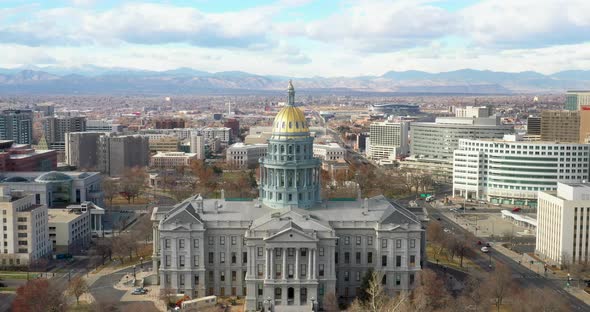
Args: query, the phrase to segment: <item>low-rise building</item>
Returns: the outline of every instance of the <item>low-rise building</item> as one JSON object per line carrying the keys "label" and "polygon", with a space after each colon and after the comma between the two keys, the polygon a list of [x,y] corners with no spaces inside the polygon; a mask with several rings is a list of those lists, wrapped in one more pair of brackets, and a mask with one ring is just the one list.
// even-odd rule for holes
{"label": "low-rise building", "polygon": [[585,263],[590,259],[588,246],[590,242],[589,237],[588,218],[590,214],[590,183],[558,183],[556,190],[540,191],[538,197],[536,246],[535,253],[546,261],[558,264]]}
{"label": "low-rise building", "polygon": [[15,144],[10,140],[5,141],[0,141],[0,172],[13,171],[49,171],[57,169],[57,152],[53,150],[36,150],[27,144]]}
{"label": "low-rise building", "polygon": [[186,167],[190,166],[191,162],[196,159],[196,153],[172,152],[159,152],[151,157],[151,167],[166,169],[172,169],[180,167]]}
{"label": "low-rise building", "polygon": [[157,139],[149,139],[149,148],[151,153],[158,152],[178,152],[180,149],[180,141],[177,137],[171,136],[164,136]]}
{"label": "low-rise building", "polygon": [[21,191],[11,191],[10,187],[0,186],[0,214],[2,218],[2,226],[0,229],[0,262],[2,267],[23,266],[31,264],[35,261],[48,256],[51,252],[51,245],[49,240],[48,225],[48,210],[46,206],[35,203],[34,195],[26,194]]}
{"label": "low-rise building", "polygon": [[240,143],[236,143],[229,147],[226,152],[226,158],[227,162],[235,165],[241,167],[253,168],[257,166],[259,162],[260,158],[265,156],[267,152],[268,144],[251,144],[251,145]]}
{"label": "low-rise building", "polygon": [[91,226],[90,211],[87,209],[48,209],[48,215],[49,239],[51,240],[54,253],[69,253],[81,250],[87,248],[91,239]]}

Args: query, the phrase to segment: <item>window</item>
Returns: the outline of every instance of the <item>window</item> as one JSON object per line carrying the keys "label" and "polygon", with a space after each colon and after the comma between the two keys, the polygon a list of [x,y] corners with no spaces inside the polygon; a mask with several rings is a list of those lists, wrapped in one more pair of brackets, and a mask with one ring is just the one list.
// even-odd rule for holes
{"label": "window", "polygon": [[165,257],[165,265],[166,267],[170,266],[170,257],[171,256],[167,255]]}
{"label": "window", "polygon": [[334,257],[335,261],[335,264],[338,264],[339,260],[339,256],[338,252],[335,252],[335,259]]}
{"label": "window", "polygon": [[199,241],[198,239],[194,239],[193,242],[193,247],[195,248],[199,248]]}
{"label": "window", "polygon": [[345,252],[344,263],[346,264],[350,264],[350,254],[349,252]]}
{"label": "window", "polygon": [[322,277],[324,276],[324,264],[319,264],[319,276]]}
{"label": "window", "polygon": [[387,277],[385,273],[382,278],[381,284],[383,285],[387,285]]}
{"label": "window", "polygon": [[209,238],[208,236],[208,244],[210,245],[214,245],[214,237],[210,236]]}
{"label": "window", "polygon": [[232,264],[236,264],[237,263],[237,259],[236,252],[232,252],[231,255],[231,262]]}
{"label": "window", "polygon": [[213,252],[209,252],[208,255],[208,262],[209,264],[213,264],[214,262],[214,254]]}
{"label": "window", "polygon": [[276,287],[278,288],[275,288],[275,300],[281,300],[282,294],[282,289],[280,287]]}
{"label": "window", "polygon": [[262,247],[258,247],[257,250],[257,255],[258,257],[262,257],[263,255],[263,249]]}
{"label": "window", "polygon": [[344,238],[345,242],[345,245],[349,245],[350,243],[350,238],[349,236],[345,236]]}
{"label": "window", "polygon": [[179,282],[180,286],[184,286],[185,284],[185,276],[181,274],[180,276],[179,274]]}
{"label": "window", "polygon": [[349,273],[350,272],[346,271],[344,273],[344,281],[347,281],[345,282],[349,281]]}
{"label": "window", "polygon": [[258,264],[257,267],[257,274],[258,278],[262,278],[264,273],[263,272],[263,264]]}
{"label": "window", "polygon": [[397,274],[396,275],[396,284],[397,286],[401,285],[401,275]]}
{"label": "window", "polygon": [[25,217],[18,217],[17,220],[17,222],[27,222],[27,218]]}
{"label": "window", "polygon": [[401,248],[402,246],[402,241],[401,239],[397,239],[396,242],[396,248]]}
{"label": "window", "polygon": [[194,283],[195,285],[199,285],[199,275],[194,275]]}
{"label": "window", "polygon": [[288,255],[289,257],[293,257],[294,253],[294,249],[292,248],[288,248],[287,251],[288,251]]}
{"label": "window", "polygon": [[361,245],[361,236],[356,236],[356,245],[359,246]]}
{"label": "window", "polygon": [[237,243],[237,236],[231,236],[231,243],[232,245],[236,245]]}
{"label": "window", "polygon": [[245,264],[249,261],[247,261],[248,258],[248,256],[247,252],[243,252],[242,263]]}
{"label": "window", "polygon": [[294,276],[294,265],[292,264],[288,264],[288,269],[287,267],[288,273],[287,271],[288,278],[293,278]]}
{"label": "window", "polygon": [[382,255],[382,266],[387,266],[387,255]]}
{"label": "window", "polygon": [[369,245],[373,245],[373,238],[374,237],[370,236],[368,237],[367,238],[367,244]]}
{"label": "window", "polygon": [[225,245],[225,237],[224,236],[220,236],[220,245]]}
{"label": "window", "polygon": [[220,252],[220,263],[223,264],[225,263],[225,254],[224,252]]}
{"label": "window", "polygon": [[221,282],[225,281],[225,271],[220,271],[220,281],[223,281]]}
{"label": "window", "polygon": [[179,257],[179,267],[184,267],[185,265],[184,257],[185,256],[181,255]]}
{"label": "window", "polygon": [[263,296],[263,284],[258,284],[258,296],[261,297]]}
{"label": "window", "polygon": [[18,225],[18,230],[27,230],[27,226],[25,225]]}
{"label": "window", "polygon": [[301,257],[306,257],[307,253],[307,248],[302,248],[301,251]]}
{"label": "window", "polygon": [[361,273],[362,272],[358,271],[356,273],[356,281],[360,281],[361,277]]}
{"label": "window", "polygon": [[387,248],[387,239],[382,239],[382,242],[381,247],[383,248]]}
{"label": "window", "polygon": [[236,271],[232,271],[231,274],[231,279],[232,281],[236,281],[237,279],[237,273]]}
{"label": "window", "polygon": [[396,267],[401,267],[401,257],[402,256],[398,255],[396,257]]}
{"label": "window", "polygon": [[413,285],[415,281],[415,276],[414,274],[410,274],[409,277],[409,281],[410,285]]}
{"label": "window", "polygon": [[410,266],[415,266],[415,255],[410,255]]}
{"label": "window", "polygon": [[26,238],[27,237],[27,233],[18,233],[18,237],[21,238]]}
{"label": "window", "polygon": [[184,239],[179,239],[179,247],[180,249],[184,249]]}
{"label": "window", "polygon": [[410,242],[410,248],[415,248],[416,242],[416,240],[415,239],[411,239]]}
{"label": "window", "polygon": [[324,255],[324,249],[325,248],[321,247],[318,249],[319,255],[319,256],[323,257]]}
{"label": "window", "polygon": [[199,265],[199,256],[193,256],[193,266],[198,267]]}
{"label": "window", "polygon": [[275,248],[275,255],[276,257],[280,257],[281,256],[281,252],[283,250],[279,248]]}
{"label": "window", "polygon": [[356,264],[361,264],[361,252],[356,252]]}
{"label": "window", "polygon": [[306,274],[307,270],[307,265],[305,264],[301,264],[300,276],[303,277],[305,277],[307,273]]}
{"label": "window", "polygon": [[278,278],[282,276],[282,264],[278,263],[276,264],[275,265],[275,272],[276,278]]}

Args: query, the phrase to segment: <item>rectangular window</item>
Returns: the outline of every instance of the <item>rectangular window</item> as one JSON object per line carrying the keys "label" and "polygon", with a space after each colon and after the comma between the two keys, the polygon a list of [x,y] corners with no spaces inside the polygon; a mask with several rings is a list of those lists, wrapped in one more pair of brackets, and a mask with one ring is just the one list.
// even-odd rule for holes
{"label": "rectangular window", "polygon": [[165,265],[166,267],[170,266],[170,257],[171,256],[167,255],[165,257]]}
{"label": "rectangular window", "polygon": [[257,250],[257,256],[259,257],[263,257],[263,249],[262,247],[258,247]]}
{"label": "rectangular window", "polygon": [[223,281],[221,282],[225,281],[225,271],[220,271],[220,281]]}
{"label": "rectangular window", "polygon": [[214,245],[214,238],[215,237],[212,236],[208,237],[208,245]]}
{"label": "rectangular window", "polygon": [[288,251],[288,255],[289,257],[293,257],[294,255],[294,250],[296,250],[292,248],[288,248],[287,251]]}
{"label": "rectangular window", "polygon": [[199,241],[198,239],[194,239],[193,242],[193,247],[195,248],[199,248]]}
{"label": "rectangular window", "polygon": [[345,255],[344,263],[346,264],[350,264],[350,254],[349,252],[345,252],[344,257]]}
{"label": "rectangular window", "polygon": [[415,239],[411,239],[410,242],[410,248],[415,248],[416,242],[416,240]]}
{"label": "rectangular window", "polygon": [[242,263],[245,264],[249,261],[246,260],[248,259],[248,256],[247,252],[243,252],[243,254]]}
{"label": "rectangular window", "polygon": [[264,269],[263,264],[258,264],[257,267],[257,274],[258,278],[262,278],[264,273]]}
{"label": "rectangular window", "polygon": [[185,263],[184,261],[184,257],[185,256],[181,255],[179,257],[179,267],[184,267]]}
{"label": "rectangular window", "polygon": [[276,278],[280,278],[282,275],[282,264],[277,263],[276,265],[275,263],[275,272]]}
{"label": "rectangular window", "polygon": [[225,245],[225,237],[224,236],[220,236],[220,245]]}
{"label": "rectangular window", "polygon": [[410,255],[410,266],[413,266],[411,267],[415,266],[415,255]]}
{"label": "rectangular window", "polygon": [[281,252],[283,250],[279,248],[275,248],[275,255],[276,257],[280,257],[281,256]]}
{"label": "rectangular window", "polygon": [[387,239],[382,239],[382,242],[381,247],[383,248],[387,248]]}
{"label": "rectangular window", "polygon": [[17,220],[17,222],[27,222],[27,218],[25,217],[18,217]]}
{"label": "rectangular window", "polygon": [[346,271],[344,273],[344,281],[347,282],[349,281],[349,273],[350,272]]}
{"label": "rectangular window", "polygon": [[184,239],[179,239],[179,247],[180,249],[184,249]]}
{"label": "rectangular window", "polygon": [[199,265],[199,256],[197,255],[195,256],[193,256],[193,266],[198,267]]}
{"label": "rectangular window", "polygon": [[237,236],[231,236],[231,243],[232,245],[236,245],[237,243]]}
{"label": "rectangular window", "polygon": [[401,267],[401,257],[402,256],[398,255],[396,257],[396,267]]}
{"label": "rectangular window", "polygon": [[220,263],[223,264],[225,263],[225,254],[224,252],[220,252]]}
{"label": "rectangular window", "polygon": [[350,243],[350,237],[349,236],[345,236],[344,238],[345,240],[345,245],[349,245]]}
{"label": "rectangular window", "polygon": [[369,246],[373,245],[373,238],[374,237],[370,236],[368,237],[367,238],[367,243]]}
{"label": "rectangular window", "polygon": [[263,296],[263,284],[258,284],[258,296],[261,297]]}
{"label": "rectangular window", "polygon": [[301,257],[306,257],[307,253],[307,248],[302,248],[301,251]]}
{"label": "rectangular window", "polygon": [[367,262],[368,264],[372,264],[372,252],[368,252],[367,255]]}
{"label": "rectangular window", "polygon": [[356,252],[356,264],[361,264],[361,252]]}
{"label": "rectangular window", "polygon": [[181,287],[185,285],[185,276],[181,274],[180,276],[179,274],[179,283]]}
{"label": "rectangular window", "polygon": [[199,275],[194,275],[194,283],[195,285],[199,285]]}
{"label": "rectangular window", "polygon": [[361,236],[356,236],[356,245],[359,246],[361,245]]}
{"label": "rectangular window", "polygon": [[396,275],[396,284],[397,286],[401,285],[401,275],[397,274]]}
{"label": "rectangular window", "polygon": [[324,276],[324,264],[319,264],[319,276],[322,277]]}
{"label": "rectangular window", "polygon": [[288,270],[287,275],[288,273],[288,278],[293,278],[294,276],[294,265],[292,264],[288,264],[288,268],[287,268]]}
{"label": "rectangular window", "polygon": [[232,281],[236,281],[237,279],[237,273],[236,271],[232,271],[231,275]]}
{"label": "rectangular window", "polygon": [[334,257],[335,261],[335,264],[338,264],[339,260],[339,256],[338,252],[335,252],[335,259]]}
{"label": "rectangular window", "polygon": [[324,249],[325,248],[321,247],[318,249],[319,255],[321,257],[325,256],[324,255]]}
{"label": "rectangular window", "polygon": [[307,273],[307,266],[308,265],[304,264],[299,265],[301,266],[300,275],[301,277],[305,277]]}
{"label": "rectangular window", "polygon": [[237,262],[237,257],[236,252],[232,252],[231,255],[231,262],[232,264],[236,264]]}
{"label": "rectangular window", "polygon": [[213,264],[214,262],[214,254],[213,252],[209,252],[208,255],[208,262],[209,264]]}
{"label": "rectangular window", "polygon": [[396,248],[401,248],[402,246],[402,241],[401,239],[397,239],[396,242]]}
{"label": "rectangular window", "polygon": [[415,276],[414,274],[410,274],[409,277],[409,281],[410,285],[413,285],[415,280]]}
{"label": "rectangular window", "polygon": [[361,273],[362,272],[358,271],[356,273],[356,281],[360,281],[361,277]]}
{"label": "rectangular window", "polygon": [[382,255],[382,266],[387,266],[387,255]]}

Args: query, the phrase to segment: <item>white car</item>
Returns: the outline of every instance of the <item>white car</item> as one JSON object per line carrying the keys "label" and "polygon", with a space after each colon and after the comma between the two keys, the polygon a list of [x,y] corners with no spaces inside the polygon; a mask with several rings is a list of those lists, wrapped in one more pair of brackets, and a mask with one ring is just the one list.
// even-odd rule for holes
{"label": "white car", "polygon": [[488,253],[489,252],[489,248],[486,246],[485,246],[481,248],[481,251],[484,253]]}
{"label": "white car", "polygon": [[450,233],[452,231],[450,229],[446,228],[444,228],[444,232],[446,233]]}

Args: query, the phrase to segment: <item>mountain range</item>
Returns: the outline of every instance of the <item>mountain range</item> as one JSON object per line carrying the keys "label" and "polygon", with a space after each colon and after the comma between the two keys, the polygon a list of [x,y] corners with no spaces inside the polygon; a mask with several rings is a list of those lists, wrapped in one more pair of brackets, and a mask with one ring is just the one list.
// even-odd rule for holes
{"label": "mountain range", "polygon": [[[0,69],[0,94],[145,94],[206,94],[276,92],[284,90],[289,77],[251,74],[246,72],[230,71],[212,73],[188,68],[180,68],[164,71],[153,71],[122,68],[107,68],[89,65],[73,68],[28,66],[10,69]],[[526,93],[561,93],[570,89],[590,89],[590,70],[571,70],[558,72],[550,75],[529,71],[515,73],[468,69],[436,73],[420,71],[390,71],[380,76],[338,77],[307,77],[293,78],[298,90],[305,92],[326,93],[350,93],[367,92],[445,94],[503,94]]]}

